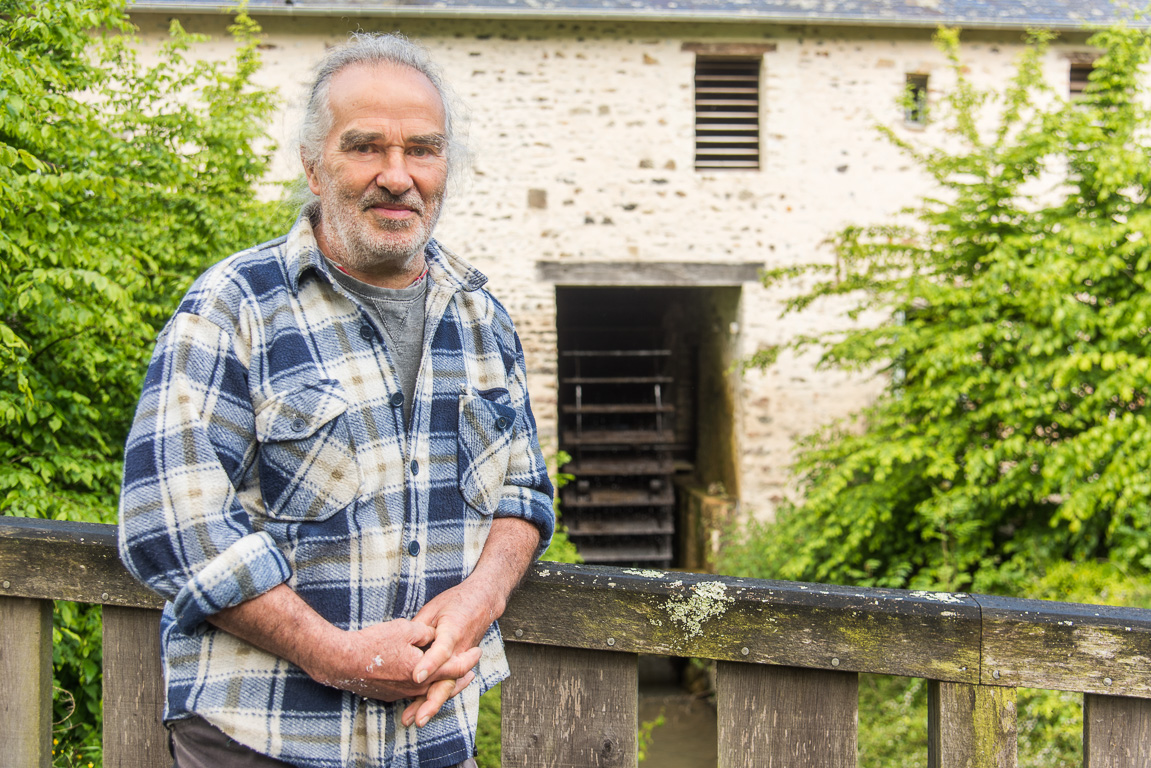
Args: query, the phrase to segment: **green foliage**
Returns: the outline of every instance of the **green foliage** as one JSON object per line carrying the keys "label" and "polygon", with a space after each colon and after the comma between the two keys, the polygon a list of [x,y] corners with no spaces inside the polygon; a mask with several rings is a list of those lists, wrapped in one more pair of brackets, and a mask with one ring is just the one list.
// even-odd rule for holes
{"label": "green foliage", "polygon": [[556,530],[552,540],[546,552],[541,556],[541,560],[565,563],[582,563],[583,561],[575,546],[568,538],[566,529],[561,523],[560,503],[558,491],[575,477],[570,474],[561,472],[559,469],[571,461],[571,456],[560,449],[548,461],[549,473],[556,491],[556,496],[553,502],[557,520]]}
{"label": "green foliage", "polygon": [[[275,206],[257,201],[255,190],[267,167],[271,149],[261,137],[274,107],[273,93],[254,86],[259,28],[241,13],[231,28],[239,50],[228,62],[191,61],[192,46],[199,41],[175,24],[155,66],[141,65],[120,1],[0,0],[0,457],[0,514],[97,522],[115,520],[123,446],[154,339],[192,279],[211,261],[264,239],[283,226],[284,214]],[[54,616],[56,766],[100,764],[100,608],[59,602]]]}
{"label": "green foliage", "polygon": [[102,655],[100,607],[61,601],[55,604],[53,635],[54,701],[53,723],[54,765],[58,768],[76,766],[99,765],[102,761],[100,725],[102,721],[101,701]]}
{"label": "green foliage", "polygon": [[927,765],[927,716],[928,682],[922,679],[863,674],[859,678],[859,768],[920,768]]}
{"label": "green foliage", "polygon": [[642,762],[646,760],[647,756],[647,751],[652,743],[653,731],[666,723],[666,718],[662,709],[655,719],[641,722],[638,729],[637,738],[637,754],[638,762]]}
{"label": "green foliage", "polygon": [[500,768],[502,763],[501,746],[501,724],[502,708],[500,695],[501,687],[498,685],[481,696],[477,730],[476,744],[478,768]]}
{"label": "green foliage", "polygon": [[[797,465],[804,499],[781,512],[777,523],[738,532],[725,552],[725,573],[861,585],[978,591],[1077,602],[1151,606],[1150,434],[1147,397],[1151,363],[1151,294],[1148,290],[1151,172],[1147,97],[1140,75],[1151,50],[1148,32],[1117,28],[1097,33],[1090,42],[1102,49],[1084,99],[1069,103],[1048,92],[1039,73],[1047,38],[1038,35],[1020,62],[1016,78],[1001,95],[975,90],[962,74],[956,33],[944,30],[938,41],[951,60],[959,85],[931,115],[946,121],[946,145],[921,148],[884,132],[937,183],[938,192],[892,223],[844,229],[832,239],[837,263],[776,270],[767,279],[776,283],[814,274],[822,281],[790,302],[788,311],[802,311],[827,297],[853,301],[850,317],[885,318],[874,325],[795,342],[793,348],[821,345],[824,365],[886,374],[889,387],[872,407],[807,439]],[[925,759],[926,682],[864,675],[861,681],[861,766],[921,766]],[[1070,768],[1082,759],[1080,697],[1051,691],[1019,690],[1019,764],[1040,768]],[[757,360],[769,366],[780,351],[773,348]]]}
{"label": "green foliage", "polygon": [[255,24],[241,15],[232,27],[241,49],[231,62],[191,62],[187,56],[196,39],[175,25],[156,66],[140,65],[120,4],[110,0],[60,1],[2,0],[0,8],[0,308],[0,512],[10,515],[108,522],[116,509],[122,447],[155,335],[194,276],[209,262],[266,237],[275,208],[255,200],[254,189],[266,169],[269,157],[260,137],[274,105],[271,92],[251,85],[258,65]]}
{"label": "green foliage", "polygon": [[795,342],[796,348],[820,344],[825,365],[886,374],[890,385],[876,403],[852,419],[824,429],[805,443],[798,465],[804,499],[730,548],[726,569],[734,573],[849,584],[1020,593],[1059,562],[1105,560],[1143,574],[1151,565],[1151,434],[1147,398],[1151,364],[1150,230],[1151,156],[1148,106],[1140,71],[1149,58],[1148,32],[1117,27],[1095,34],[1090,42],[1102,50],[1084,97],[1071,103],[1051,93],[1040,78],[1047,37],[1037,36],[1020,61],[1017,75],[1001,94],[978,91],[965,79],[954,31],[939,33],[959,84],[932,114],[946,122],[942,146],[917,146],[886,132],[936,183],[939,191],[893,223],[844,229],[833,240],[837,263],[775,271],[770,281],[817,273],[821,282],[789,303],[788,311],[800,311],[829,296],[852,301],[852,317],[883,317],[877,324]]}

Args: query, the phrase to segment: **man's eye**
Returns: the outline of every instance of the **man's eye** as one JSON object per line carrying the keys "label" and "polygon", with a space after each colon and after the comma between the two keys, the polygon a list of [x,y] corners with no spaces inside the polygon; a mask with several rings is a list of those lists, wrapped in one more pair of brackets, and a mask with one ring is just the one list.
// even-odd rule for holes
{"label": "man's eye", "polygon": [[422,158],[432,157],[436,155],[435,150],[429,147],[418,146],[410,148],[409,152],[413,157]]}
{"label": "man's eye", "polygon": [[363,144],[361,145],[357,145],[352,148],[352,152],[362,154],[368,153],[372,151],[372,146],[367,144]]}

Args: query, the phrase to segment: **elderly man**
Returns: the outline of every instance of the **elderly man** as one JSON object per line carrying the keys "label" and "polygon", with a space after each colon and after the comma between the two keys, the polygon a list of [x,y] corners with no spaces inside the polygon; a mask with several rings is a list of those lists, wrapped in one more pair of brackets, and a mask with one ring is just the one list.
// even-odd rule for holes
{"label": "elderly man", "polygon": [[121,558],[138,579],[168,599],[161,627],[168,699],[165,712],[177,766],[472,766],[479,695],[508,674],[495,620],[531,561],[545,549],[553,530],[552,495],[528,400],[522,349],[506,310],[483,289],[485,277],[432,239],[451,165],[457,158],[449,103],[439,76],[421,49],[396,36],[360,35],[321,62],[301,135],[301,157],[315,202],[305,208],[287,236],[234,255],[199,277],[158,340],[126,452],[120,524]]}

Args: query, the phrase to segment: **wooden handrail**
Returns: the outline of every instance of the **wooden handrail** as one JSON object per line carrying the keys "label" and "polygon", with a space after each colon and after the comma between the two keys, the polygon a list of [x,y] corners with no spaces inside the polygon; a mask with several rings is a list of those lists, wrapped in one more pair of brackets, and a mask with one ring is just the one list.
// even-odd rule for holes
{"label": "wooden handrail", "polygon": [[[567,765],[543,756],[565,753],[577,764],[630,765],[635,753],[635,654],[687,656],[720,661],[721,765],[747,765],[746,745],[771,741],[761,732],[772,701],[810,700],[821,714],[806,737],[803,723],[789,723],[790,738],[809,738],[814,762],[787,762],[788,766],[854,765],[855,672],[921,677],[932,681],[930,737],[933,766],[962,765],[963,749],[980,749],[986,765],[1014,766],[1014,688],[1019,686],[1085,692],[1086,765],[1135,766],[1151,751],[1142,736],[1151,722],[1151,611],[965,594],[858,588],[659,571],[540,563],[531,570],[500,622],[515,673],[504,689],[504,765]],[[155,626],[162,601],[131,579],[118,560],[114,527],[2,517],[0,524],[0,684],[37,688],[44,675],[44,606],[57,599],[104,604],[106,608],[106,765],[147,765],[161,747],[154,731],[146,748],[135,745],[136,735],[155,725],[163,681],[153,680],[155,692],[141,697],[141,673],[157,677]],[[15,712],[0,711],[29,725],[42,743],[44,692],[37,689]],[[581,692],[583,716],[566,715],[555,683],[558,675]],[[115,720],[133,721],[126,742]],[[17,746],[0,739],[0,754],[13,755]],[[122,743],[109,743],[108,719]],[[786,705],[775,711],[776,719],[796,709]],[[589,715],[587,696],[601,705]],[[1115,758],[1125,748],[1130,758]]]}

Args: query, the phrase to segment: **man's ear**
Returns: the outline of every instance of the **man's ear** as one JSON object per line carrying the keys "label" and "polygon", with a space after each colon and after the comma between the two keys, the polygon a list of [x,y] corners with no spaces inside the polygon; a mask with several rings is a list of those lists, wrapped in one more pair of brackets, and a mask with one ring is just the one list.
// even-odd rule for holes
{"label": "man's ear", "polygon": [[317,196],[320,194],[320,186],[315,163],[310,163],[305,152],[301,145],[300,150],[301,160],[310,191]]}

